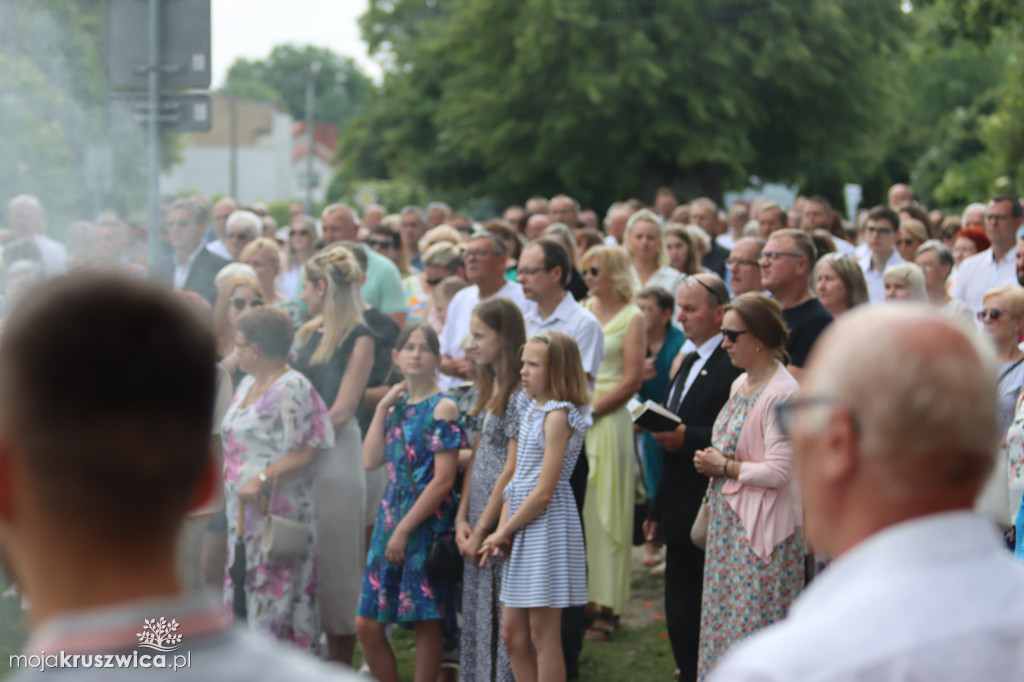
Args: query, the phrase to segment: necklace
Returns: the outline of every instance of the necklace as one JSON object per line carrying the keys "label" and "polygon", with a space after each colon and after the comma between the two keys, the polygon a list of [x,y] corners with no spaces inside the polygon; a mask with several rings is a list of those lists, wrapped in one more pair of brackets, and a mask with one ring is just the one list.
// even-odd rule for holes
{"label": "necklace", "polygon": [[288,371],[289,367],[285,366],[270,377],[261,382],[255,382],[250,390],[245,402],[247,406],[251,404],[268,390],[272,386],[275,381]]}
{"label": "necklace", "polygon": [[747,382],[747,386],[752,392],[760,387],[769,377],[774,372],[777,362],[774,358],[756,380],[748,371]]}

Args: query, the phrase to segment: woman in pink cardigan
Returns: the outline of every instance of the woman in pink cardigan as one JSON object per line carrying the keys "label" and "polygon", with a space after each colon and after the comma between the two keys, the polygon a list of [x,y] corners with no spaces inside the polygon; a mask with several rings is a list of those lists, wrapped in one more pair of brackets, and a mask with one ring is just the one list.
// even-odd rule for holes
{"label": "woman in pink cardigan", "polygon": [[727,306],[722,325],[723,343],[734,365],[746,371],[732,385],[731,396],[714,423],[712,447],[696,452],[694,461],[697,471],[712,478],[708,490],[709,519],[703,586],[698,678],[704,679],[727,649],[735,642],[784,617],[789,606],[804,586],[803,545],[798,529],[801,514],[792,486],[792,448],[780,425],[775,407],[794,395],[799,385],[785,368],[787,332],[778,302],[761,294],[746,293]]}

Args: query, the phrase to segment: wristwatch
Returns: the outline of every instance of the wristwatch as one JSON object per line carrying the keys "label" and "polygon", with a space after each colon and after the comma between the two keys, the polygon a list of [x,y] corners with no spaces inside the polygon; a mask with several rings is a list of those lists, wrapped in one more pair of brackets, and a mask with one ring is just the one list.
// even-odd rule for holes
{"label": "wristwatch", "polygon": [[257,475],[257,477],[261,484],[265,485],[268,481],[268,478],[265,472],[266,471],[260,471]]}

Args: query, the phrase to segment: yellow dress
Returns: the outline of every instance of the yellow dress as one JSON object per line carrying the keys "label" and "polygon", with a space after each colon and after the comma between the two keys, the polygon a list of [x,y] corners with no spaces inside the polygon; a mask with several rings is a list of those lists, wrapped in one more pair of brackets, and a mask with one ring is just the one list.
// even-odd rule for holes
{"label": "yellow dress", "polygon": [[[617,614],[621,614],[624,605],[629,599],[633,518],[634,512],[634,440],[631,417],[624,406],[611,413],[601,416],[585,434],[585,447],[589,468],[583,514],[588,572],[588,601],[613,610]],[[595,399],[610,391],[623,377],[623,345],[632,317],[643,314],[635,304],[629,303],[602,327],[606,352],[598,370],[595,391]]]}

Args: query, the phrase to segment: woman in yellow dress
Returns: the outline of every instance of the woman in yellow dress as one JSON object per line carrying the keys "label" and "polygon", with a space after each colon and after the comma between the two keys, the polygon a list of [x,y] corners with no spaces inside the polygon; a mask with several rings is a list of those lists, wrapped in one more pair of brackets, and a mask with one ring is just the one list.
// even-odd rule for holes
{"label": "woman in yellow dress", "polygon": [[635,285],[629,253],[619,246],[599,246],[588,250],[582,260],[584,279],[591,293],[584,305],[602,324],[606,353],[598,369],[593,407],[594,425],[586,432],[585,447],[589,469],[583,513],[588,571],[588,611],[593,617],[586,639],[608,639],[614,627],[615,619],[629,598],[634,498],[634,438],[632,424],[626,404],[641,387],[646,337],[643,313],[634,302]]}

